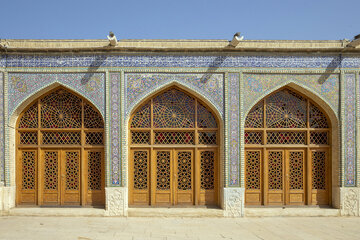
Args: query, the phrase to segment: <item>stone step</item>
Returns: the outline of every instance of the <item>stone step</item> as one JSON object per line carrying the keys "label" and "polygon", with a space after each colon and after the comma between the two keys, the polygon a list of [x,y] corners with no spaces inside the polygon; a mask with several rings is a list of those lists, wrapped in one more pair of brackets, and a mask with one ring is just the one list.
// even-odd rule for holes
{"label": "stone step", "polygon": [[223,217],[224,213],[222,209],[196,208],[129,208],[128,211],[128,216],[131,217],[192,217],[196,218],[209,217]]}
{"label": "stone step", "polygon": [[248,207],[246,208],[245,209],[245,216],[248,217],[333,217],[340,216],[340,209],[329,208],[313,207],[264,207],[254,208]]}
{"label": "stone step", "polygon": [[16,207],[18,208],[14,208],[10,209],[9,214],[11,216],[55,216],[76,217],[74,216],[83,217],[100,217],[105,216],[105,210],[100,208],[67,208],[40,207],[42,208],[36,207]]}

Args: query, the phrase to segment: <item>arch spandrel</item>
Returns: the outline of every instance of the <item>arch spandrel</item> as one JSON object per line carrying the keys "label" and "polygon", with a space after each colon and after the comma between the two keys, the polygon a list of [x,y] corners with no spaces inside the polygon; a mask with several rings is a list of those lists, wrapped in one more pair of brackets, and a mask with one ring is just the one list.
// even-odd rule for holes
{"label": "arch spandrel", "polygon": [[339,74],[244,74],[243,78],[244,80],[244,115],[245,117],[252,107],[262,99],[280,88],[287,86],[293,88],[299,92],[309,96],[313,100],[318,100],[325,104],[321,105],[328,112],[333,112],[337,118],[338,117],[339,101]]}
{"label": "arch spandrel", "polygon": [[103,116],[105,111],[105,97],[104,93],[105,83],[105,74],[101,73],[45,73],[9,73],[9,86],[8,91],[9,95],[8,104],[8,114],[10,122],[13,114],[18,115],[31,101],[45,93],[59,86],[63,86],[80,95],[97,107]]}
{"label": "arch spandrel", "polygon": [[215,107],[216,111],[222,116],[224,111],[223,108],[223,74],[203,74],[205,73],[197,74],[179,74],[171,73],[173,74],[133,73],[125,73],[125,115],[129,118],[130,113],[146,99],[160,91],[172,85],[176,85],[198,97],[203,101]]}

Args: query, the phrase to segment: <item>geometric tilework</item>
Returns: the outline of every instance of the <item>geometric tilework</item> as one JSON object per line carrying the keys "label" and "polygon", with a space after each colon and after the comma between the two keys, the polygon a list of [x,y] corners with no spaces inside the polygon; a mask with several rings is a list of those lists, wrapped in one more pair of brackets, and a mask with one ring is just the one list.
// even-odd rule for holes
{"label": "geometric tilework", "polygon": [[276,88],[287,84],[292,82],[310,90],[316,93],[323,98],[328,105],[332,108],[335,114],[339,113],[338,112],[339,104],[339,75],[337,74],[324,75],[320,74],[244,74],[244,86],[245,90],[244,93],[245,105],[244,113],[255,104],[262,97],[272,92]]}
{"label": "geometric tilework", "polygon": [[223,74],[187,74],[183,73],[179,74],[175,73],[171,74],[147,73],[125,73],[125,111],[125,115],[127,116],[131,110],[136,104],[147,96],[147,95],[160,87],[172,82],[177,82],[188,87],[193,90],[201,94],[215,106],[221,115],[223,114]]}
{"label": "geometric tilework", "polygon": [[5,156],[4,151],[5,153],[4,144],[4,138],[5,140],[4,131],[4,86],[4,77],[2,72],[0,72],[0,181],[3,182],[5,181]]}
{"label": "geometric tilework", "polygon": [[105,103],[104,91],[105,77],[105,73],[9,73],[8,93],[9,95],[8,108],[9,118],[12,114],[12,113],[18,106],[20,104],[30,96],[45,87],[57,82],[64,85],[86,97],[90,101],[98,108],[100,112],[104,115]]}
{"label": "geometric tilework", "polygon": [[355,74],[345,74],[344,79],[344,90],[345,94],[344,105],[344,120],[343,125],[344,129],[343,134],[344,132],[344,154],[345,172],[344,176],[345,182],[345,186],[356,186],[356,125],[356,89]]}
{"label": "geometric tilework", "polygon": [[288,54],[283,56],[261,56],[257,55],[241,56],[220,56],[216,55],[210,56],[199,55],[195,56],[177,55],[142,55],[138,56],[114,55],[79,55],[57,56],[14,55],[7,56],[6,63],[0,58],[0,64],[9,67],[89,67],[93,66],[100,67],[187,67],[191,68],[198,67],[211,67],[215,68],[224,67],[241,67],[256,68],[260,67],[269,68],[328,68],[335,69],[340,67],[345,68],[358,68],[360,65],[360,59],[357,57],[345,57],[341,58],[337,55],[331,56],[301,56]]}
{"label": "geometric tilework", "polygon": [[229,186],[238,186],[240,180],[239,176],[240,168],[240,148],[239,144],[240,138],[240,112],[239,114],[240,104],[239,94],[240,90],[239,87],[240,77],[239,73],[228,73],[229,89],[229,94],[228,101],[229,99],[228,109],[229,113],[228,117],[229,131]]}
{"label": "geometric tilework", "polygon": [[120,101],[120,73],[109,73],[110,87],[110,140],[110,163],[111,183],[114,185],[121,185],[121,154],[120,149],[121,139],[120,135],[121,131],[121,127],[120,122],[121,122]]}

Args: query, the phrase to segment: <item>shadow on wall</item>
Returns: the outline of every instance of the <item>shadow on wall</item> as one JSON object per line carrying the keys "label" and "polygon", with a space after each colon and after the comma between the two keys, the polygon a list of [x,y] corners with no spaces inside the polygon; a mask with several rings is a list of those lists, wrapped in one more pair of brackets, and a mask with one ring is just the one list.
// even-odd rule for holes
{"label": "shadow on wall", "polygon": [[107,58],[107,56],[101,55],[97,55],[95,59],[90,65],[88,68],[88,71],[81,80],[81,84],[84,85],[88,83],[88,82],[91,78],[97,71],[105,61]]}
{"label": "shadow on wall", "polygon": [[214,73],[216,73],[217,69],[219,69],[225,60],[226,58],[226,56],[217,56],[212,63],[211,63],[206,71],[206,72],[201,79],[200,82],[204,84],[211,78]]}
{"label": "shadow on wall", "polygon": [[334,57],[332,61],[330,62],[325,70],[325,71],[320,77],[318,80],[318,83],[323,85],[330,76],[336,69],[341,67],[341,64],[342,60],[341,56],[337,56],[339,57]]}

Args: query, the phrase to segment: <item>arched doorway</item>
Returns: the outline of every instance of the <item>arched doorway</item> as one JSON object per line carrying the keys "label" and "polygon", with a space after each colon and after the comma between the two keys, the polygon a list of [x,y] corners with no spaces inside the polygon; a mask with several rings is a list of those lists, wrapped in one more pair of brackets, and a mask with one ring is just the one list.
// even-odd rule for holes
{"label": "arched doorway", "polygon": [[27,107],[19,117],[16,127],[17,162],[16,167],[16,178],[17,188],[16,201],[17,205],[29,205],[52,206],[71,205],[75,206],[82,205],[104,205],[105,200],[104,143],[104,122],[101,115],[92,104],[62,87],[58,87],[49,93],[41,97]]}
{"label": "arched doorway", "polygon": [[288,88],[283,88],[268,96],[252,108],[248,114],[245,123],[245,192],[245,205],[331,205],[331,148],[331,130],[330,122],[324,112],[317,104],[306,97]]}
{"label": "arched doorway", "polygon": [[219,173],[219,157],[218,153],[220,138],[219,140],[218,121],[215,116],[204,103],[177,88],[173,87],[156,95],[141,106],[131,115],[129,127],[130,144],[129,167],[129,205],[162,206],[185,205],[218,205]]}

